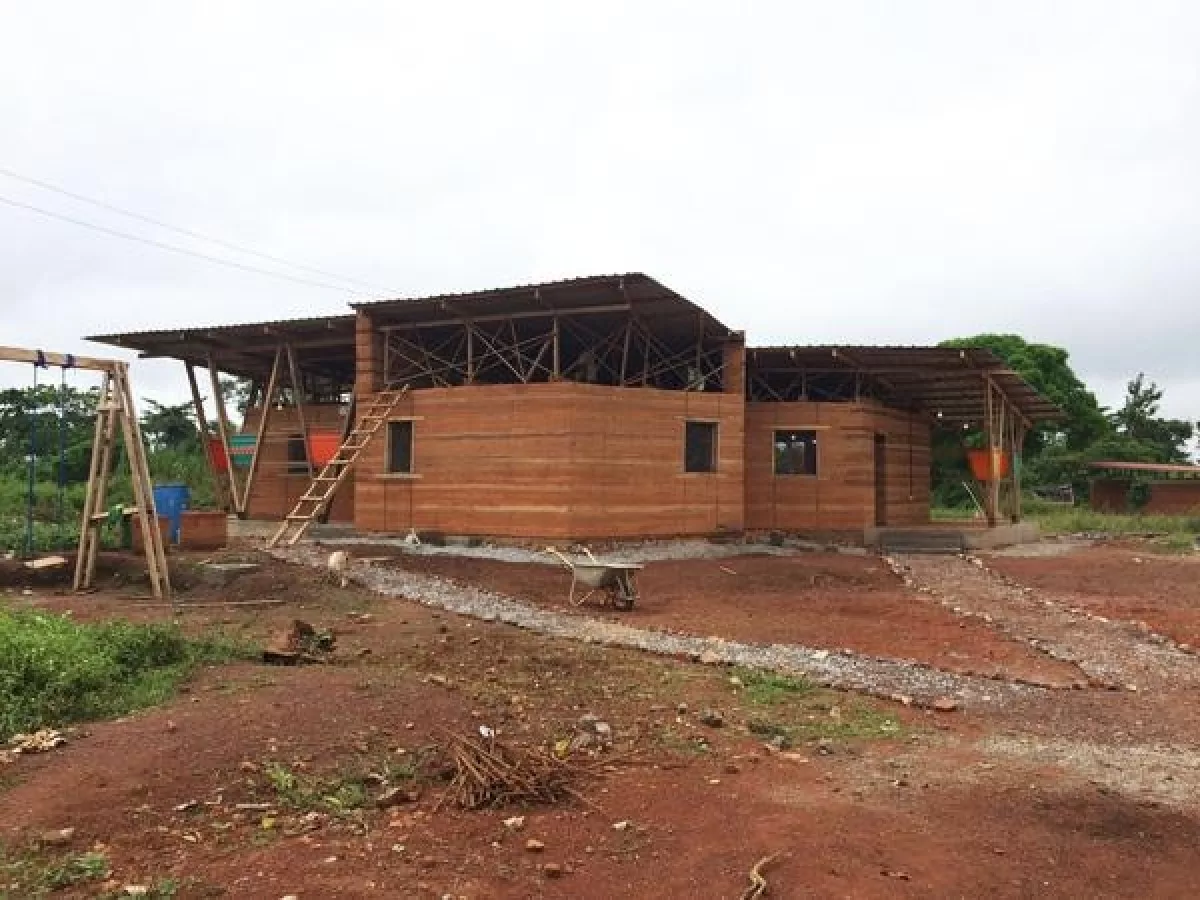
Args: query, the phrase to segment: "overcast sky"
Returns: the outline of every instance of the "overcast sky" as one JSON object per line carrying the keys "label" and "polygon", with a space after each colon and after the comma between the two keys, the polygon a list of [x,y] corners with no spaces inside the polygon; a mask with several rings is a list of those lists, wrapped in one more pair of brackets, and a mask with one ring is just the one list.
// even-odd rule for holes
{"label": "overcast sky", "polygon": [[[1165,387],[1168,413],[1200,419],[1200,4],[1193,2],[967,2],[709,2],[249,3],[0,2],[0,167],[212,236],[378,286],[377,295],[421,295],[599,273],[646,271],[747,333],[751,343],[926,343],[987,330],[1067,346],[1077,370],[1109,405],[1139,369]],[[364,289],[328,290],[232,269],[106,235],[0,203],[0,343],[101,354],[83,334],[339,312]],[[322,281],[331,280],[152,227],[0,175],[0,197],[189,249]],[[182,399],[187,389],[179,365],[143,361],[133,372],[144,393]],[[28,380],[28,373],[6,365],[0,383]]]}

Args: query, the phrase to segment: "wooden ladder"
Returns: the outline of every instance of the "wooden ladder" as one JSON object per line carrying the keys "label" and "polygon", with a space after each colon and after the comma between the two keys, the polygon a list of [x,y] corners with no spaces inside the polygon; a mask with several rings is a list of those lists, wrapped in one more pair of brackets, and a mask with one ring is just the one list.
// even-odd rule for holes
{"label": "wooden ladder", "polygon": [[268,542],[267,547],[274,547],[283,542],[293,546],[313,521],[321,515],[342,483],[348,476],[363,449],[367,446],[408,390],[407,385],[395,390],[387,390],[376,393],[356,425],[349,431],[336,453],[315,477],[304,493]]}
{"label": "wooden ladder", "polygon": [[100,541],[100,527],[108,518],[105,506],[109,478],[119,429],[130,465],[134,504],[132,512],[137,515],[143,542],[152,593],[159,600],[173,600],[164,541],[158,523],[146,453],[126,364],[115,363],[105,371],[99,399],[87,490],[84,500],[74,582],[74,590],[86,590],[92,587]]}

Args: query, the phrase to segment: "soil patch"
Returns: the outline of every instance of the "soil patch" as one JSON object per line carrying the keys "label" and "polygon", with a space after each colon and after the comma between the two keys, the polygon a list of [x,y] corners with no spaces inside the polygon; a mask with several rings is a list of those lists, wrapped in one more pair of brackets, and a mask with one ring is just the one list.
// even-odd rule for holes
{"label": "soil patch", "polygon": [[1132,622],[1145,622],[1154,630],[1182,643],[1200,647],[1200,555],[1166,556],[1153,553],[1148,547],[1124,543],[1098,545],[1083,549],[1069,556],[1052,559],[994,556],[986,559],[990,568],[1022,584],[1054,594],[1066,601],[1108,618]]}
{"label": "soil patch", "polygon": [[[632,611],[613,613],[594,600],[576,609],[579,613],[639,627],[762,643],[800,644],[811,647],[841,649],[888,658],[911,659],[961,674],[1005,675],[1043,683],[1068,684],[1080,675],[1073,666],[1050,659],[980,623],[964,621],[930,599],[907,588],[875,558],[832,554],[807,554],[788,557],[748,556],[719,560],[660,561],[647,564],[638,579],[641,598]],[[389,559],[386,564],[474,585],[549,609],[566,610],[570,574],[560,567],[443,556],[402,556]]]}

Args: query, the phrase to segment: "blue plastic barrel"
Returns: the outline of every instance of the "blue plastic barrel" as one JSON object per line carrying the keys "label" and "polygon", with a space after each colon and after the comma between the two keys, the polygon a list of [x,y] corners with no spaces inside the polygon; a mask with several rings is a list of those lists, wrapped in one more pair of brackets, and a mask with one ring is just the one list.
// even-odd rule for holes
{"label": "blue plastic barrel", "polygon": [[171,544],[178,544],[180,540],[183,512],[189,508],[190,492],[187,485],[178,483],[170,484],[154,484],[153,489],[153,497],[158,516],[167,517],[169,524],[169,532],[168,539]]}

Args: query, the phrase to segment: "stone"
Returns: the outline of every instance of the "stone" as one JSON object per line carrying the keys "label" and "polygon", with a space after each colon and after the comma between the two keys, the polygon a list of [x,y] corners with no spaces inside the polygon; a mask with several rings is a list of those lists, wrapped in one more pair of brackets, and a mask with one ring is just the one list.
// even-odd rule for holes
{"label": "stone", "polygon": [[944,696],[936,699],[931,707],[938,712],[952,712],[958,710],[958,702],[950,697]]}
{"label": "stone", "polygon": [[514,816],[503,820],[503,823],[506,828],[517,830],[521,829],[525,823],[525,816]]}
{"label": "stone", "polygon": [[46,846],[62,846],[69,843],[74,837],[76,830],[74,827],[66,827],[61,829],[53,830],[42,833],[39,837],[39,843]]}
{"label": "stone", "polygon": [[724,726],[724,718],[722,713],[716,709],[710,708],[704,710],[699,717],[699,721],[703,724],[710,727],[717,728]]}
{"label": "stone", "polygon": [[531,852],[542,852],[545,848],[544,842],[531,838],[526,841],[525,846],[526,851]]}
{"label": "stone", "polygon": [[386,790],[377,797],[375,805],[379,808],[386,808],[404,803],[414,803],[420,800],[419,791],[407,787],[397,786]]}
{"label": "stone", "polygon": [[563,866],[555,863],[545,863],[542,868],[543,873],[548,877],[553,878],[557,878],[564,874]]}
{"label": "stone", "polygon": [[699,655],[698,660],[701,664],[708,665],[718,665],[724,662],[723,658],[718,654],[711,650],[705,650]]}

